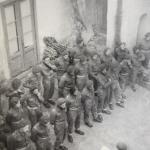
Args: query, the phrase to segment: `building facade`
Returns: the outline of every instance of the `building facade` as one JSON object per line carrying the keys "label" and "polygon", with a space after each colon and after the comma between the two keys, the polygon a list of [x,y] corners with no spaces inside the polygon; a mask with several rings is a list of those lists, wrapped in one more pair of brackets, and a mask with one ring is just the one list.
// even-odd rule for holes
{"label": "building facade", "polygon": [[33,65],[39,62],[44,48],[43,39],[44,36],[53,36],[59,41],[66,39],[73,35],[74,31],[74,24],[76,20],[82,20],[87,28],[85,32],[87,32],[86,37],[90,37],[92,25],[96,24],[98,28],[98,32],[106,35],[107,46],[112,47],[114,46],[115,42],[120,41],[126,42],[130,50],[133,46],[143,38],[145,33],[150,32],[150,16],[149,18],[150,10],[150,0],[43,0],[0,0],[0,43],[0,78],[4,77],[9,78],[15,76],[28,69]]}

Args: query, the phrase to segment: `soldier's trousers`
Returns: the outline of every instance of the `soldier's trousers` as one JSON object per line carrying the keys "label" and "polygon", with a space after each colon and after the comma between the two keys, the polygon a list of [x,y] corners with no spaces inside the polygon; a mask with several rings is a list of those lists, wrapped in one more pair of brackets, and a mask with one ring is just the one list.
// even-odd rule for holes
{"label": "soldier's trousers", "polygon": [[37,123],[39,119],[42,115],[42,112],[40,108],[34,109],[28,107],[28,113],[29,119],[31,123],[32,128],[36,123]]}
{"label": "soldier's trousers", "polygon": [[97,111],[95,102],[94,98],[93,100],[89,99],[88,99],[83,102],[81,103],[83,103],[84,115],[84,121],[85,123],[89,123],[90,121],[90,113],[92,113],[93,120],[94,119],[98,118],[97,117]]}
{"label": "soldier's trousers", "polygon": [[60,123],[56,123],[54,126],[55,133],[56,137],[56,140],[54,146],[55,150],[59,150],[61,143],[62,145],[64,141],[66,136],[66,123],[64,122],[58,122]]}
{"label": "soldier's trousers", "polygon": [[68,132],[69,134],[73,133],[74,127],[76,131],[77,130],[80,128],[80,122],[81,114],[81,110],[79,109],[75,109],[77,110],[69,110],[67,113],[68,128]]}
{"label": "soldier's trousers", "polygon": [[84,76],[77,76],[77,82],[76,80],[77,84],[76,82],[78,90],[80,91],[84,90],[83,89],[86,85],[87,80],[87,76],[83,75]]}
{"label": "soldier's trousers", "polygon": [[105,89],[99,88],[97,91],[97,112],[100,113],[101,113],[104,108],[104,106],[106,98],[107,91]]}
{"label": "soldier's trousers", "polygon": [[36,142],[36,144],[37,150],[52,150],[52,146],[51,142],[49,138],[45,139],[44,138],[39,140]]}
{"label": "soldier's trousers", "polygon": [[122,101],[122,94],[119,82],[117,81],[119,80],[114,80],[113,84],[112,85],[112,98],[111,96],[112,100],[111,99],[113,105],[114,102],[115,103]]}

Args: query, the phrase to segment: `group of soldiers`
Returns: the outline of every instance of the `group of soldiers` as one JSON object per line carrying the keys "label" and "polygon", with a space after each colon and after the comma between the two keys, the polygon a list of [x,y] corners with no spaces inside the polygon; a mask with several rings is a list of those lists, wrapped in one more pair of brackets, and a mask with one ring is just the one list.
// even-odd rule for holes
{"label": "group of soldiers", "polygon": [[[125,43],[120,43],[120,45],[116,47],[114,51],[107,47],[101,54],[95,51],[89,51],[84,43],[82,38],[77,38],[76,45],[77,45],[75,50],[65,50],[58,55],[57,51],[53,56],[49,55],[49,51],[45,50],[43,57],[42,64],[32,67],[32,73],[23,82],[19,79],[13,79],[9,85],[9,87],[7,81],[2,81],[0,84],[0,94],[4,103],[8,97],[8,102],[9,106],[8,111],[4,113],[2,108],[0,114],[0,149],[5,150],[63,150],[69,149],[63,144],[66,136],[70,143],[74,143],[73,134],[84,135],[84,133],[80,128],[80,123],[83,115],[85,125],[91,129],[93,126],[93,122],[102,123],[103,119],[103,113],[110,115],[112,110],[117,106],[123,108],[125,107],[125,102],[126,98],[125,91],[127,86],[130,86],[136,92],[136,84],[138,79],[144,76],[144,71],[145,67],[143,64],[145,60],[145,55],[141,52],[139,47],[134,48],[133,54],[127,49]],[[55,136],[56,136],[54,145],[51,140],[52,135],[50,129],[54,129]]]}

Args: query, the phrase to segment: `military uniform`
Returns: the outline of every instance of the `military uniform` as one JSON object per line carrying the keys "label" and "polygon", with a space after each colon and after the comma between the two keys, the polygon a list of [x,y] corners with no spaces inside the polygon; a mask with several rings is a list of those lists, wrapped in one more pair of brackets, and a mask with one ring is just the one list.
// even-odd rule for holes
{"label": "military uniform", "polygon": [[74,70],[74,66],[70,66],[68,69],[69,72],[65,73],[61,78],[60,82],[59,83],[59,95],[62,97],[66,97],[68,95],[71,88],[75,87],[75,81]]}
{"label": "military uniform", "polygon": [[56,73],[54,72],[52,68],[50,68],[50,66],[44,62],[43,61],[42,69],[43,83],[44,93],[43,91],[44,103],[47,107],[48,106],[51,99],[55,99],[55,92],[58,91],[58,86]]}
{"label": "military uniform", "polygon": [[20,103],[18,97],[13,97],[10,102],[10,109],[7,114],[6,119],[7,122],[10,127],[11,127],[12,131],[16,130],[18,127],[18,126],[22,125],[22,126],[27,123],[25,119],[25,115],[23,110],[21,106],[17,107],[18,106],[14,106]]}
{"label": "military uniform", "polygon": [[80,62],[76,65],[75,69],[76,83],[77,87],[80,92],[82,92],[83,89],[86,85],[86,83],[88,79],[88,66],[85,60],[84,56],[80,56],[81,58],[80,57]]}
{"label": "military uniform", "polygon": [[90,121],[90,113],[92,113],[93,119],[95,121],[100,122],[103,120],[99,118],[101,117],[99,115],[98,117],[96,105],[94,97],[94,90],[93,86],[92,81],[88,81],[88,82],[85,88],[83,89],[82,94],[82,101],[84,112],[84,120],[85,124],[89,127],[92,127],[93,126]]}
{"label": "military uniform", "polygon": [[120,48],[116,48],[116,58],[118,62],[121,62],[126,59],[130,59],[130,54],[128,49],[126,48],[122,49],[119,47]]}
{"label": "military uniform", "polygon": [[56,150],[60,150],[61,148],[64,149],[68,149],[66,148],[62,145],[64,141],[66,134],[66,128],[67,130],[66,122],[67,124],[66,120],[67,122],[66,117],[66,113],[65,108],[63,108],[65,109],[61,108],[61,105],[65,104],[65,102],[66,102],[64,98],[60,98],[57,100],[57,104],[56,108],[54,108],[51,112],[50,121],[51,119],[51,124],[54,125],[54,129],[56,137],[56,140],[54,145],[55,149]]}
{"label": "military uniform", "polygon": [[36,150],[36,148],[34,144],[31,140],[29,135],[27,135],[27,134],[24,130],[24,132],[19,129],[15,130],[12,134],[8,139],[7,146],[7,150]]}
{"label": "military uniform", "polygon": [[50,133],[49,118],[47,115],[45,115],[41,117],[39,121],[32,129],[32,139],[35,143],[36,144],[37,150],[52,150],[52,146],[51,142]]}
{"label": "military uniform", "polygon": [[23,86],[24,84],[24,87],[29,88],[33,87],[31,86],[37,87],[37,88],[41,94],[42,96],[43,94],[43,86],[42,81],[41,68],[38,66],[36,66],[32,68],[32,74],[31,75],[26,78],[28,79],[24,82]]}
{"label": "military uniform", "polygon": [[[80,92],[76,91],[77,92],[73,91],[75,92],[70,93],[66,98],[67,115],[68,127],[68,133],[69,135],[67,136],[71,137],[71,135],[73,132],[74,126],[75,128],[75,132],[82,135],[85,134],[79,130],[80,126],[81,112],[81,96]],[[71,90],[73,90],[72,88]]]}
{"label": "military uniform", "polygon": [[57,68],[57,74],[58,80],[59,82],[61,78],[66,71],[69,64],[69,62],[62,57],[64,56],[60,56],[60,57],[56,59],[55,64]]}
{"label": "military uniform", "polygon": [[37,123],[39,119],[42,115],[42,111],[41,102],[43,102],[43,98],[42,101],[39,96],[38,98],[38,96],[34,94],[30,91],[30,93],[26,99],[28,113],[29,119],[31,123],[32,128],[36,123]]}

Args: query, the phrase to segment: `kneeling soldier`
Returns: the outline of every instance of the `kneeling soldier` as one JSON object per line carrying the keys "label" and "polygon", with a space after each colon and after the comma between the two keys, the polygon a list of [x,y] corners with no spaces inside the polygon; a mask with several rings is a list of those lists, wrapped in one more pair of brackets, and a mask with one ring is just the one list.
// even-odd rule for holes
{"label": "kneeling soldier", "polygon": [[67,150],[67,148],[66,147],[62,145],[64,141],[66,134],[66,128],[67,130],[66,121],[66,102],[64,98],[60,98],[57,100],[57,104],[56,108],[53,109],[51,113],[50,120],[52,125],[54,125],[54,127],[56,138],[55,144],[54,146],[55,150]]}

